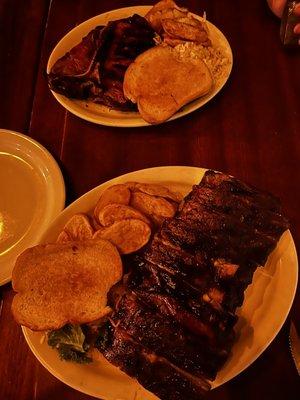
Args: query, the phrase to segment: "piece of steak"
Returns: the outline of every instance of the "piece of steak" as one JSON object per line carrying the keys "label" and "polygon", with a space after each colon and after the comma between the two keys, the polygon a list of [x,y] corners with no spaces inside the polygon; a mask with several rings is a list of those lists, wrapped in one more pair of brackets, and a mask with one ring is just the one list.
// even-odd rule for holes
{"label": "piece of steak", "polygon": [[74,47],[62,57],[56,61],[48,75],[48,82],[50,89],[67,97],[79,99],[88,99],[92,93],[97,93],[100,95],[103,91],[100,84],[99,63],[97,59],[98,51],[101,50],[107,37],[103,26],[98,26],[87,35],[81,42]]}
{"label": "piece of steak", "polygon": [[[195,383],[213,379],[229,356],[235,337],[234,327],[237,320],[237,308],[243,304],[245,290],[252,280],[256,268],[264,264],[284,231],[290,226],[282,214],[279,201],[271,195],[257,190],[228,175],[207,171],[199,185],[195,185],[180,206],[175,216],[165,221],[159,231],[141,253],[130,258],[131,270],[119,285],[111,290],[109,300],[114,311],[109,324],[104,330],[109,332],[111,340],[101,349],[110,361],[132,376],[136,377],[141,384],[163,399],[174,400],[201,398],[207,387],[201,383],[199,391]],[[166,378],[168,390],[164,390],[163,375],[170,377],[176,376],[174,387],[168,385],[174,378]]]}
{"label": "piece of steak", "polygon": [[125,72],[127,68],[135,59],[140,54],[155,45],[154,39],[155,33],[149,24],[146,19],[136,14],[131,17],[109,22],[105,27],[99,26],[93,30],[78,44],[74,47],[54,64],[48,76],[48,81],[50,89],[67,97],[78,99],[87,99],[116,109],[127,110],[135,108],[133,104],[124,97],[123,90],[123,81]]}

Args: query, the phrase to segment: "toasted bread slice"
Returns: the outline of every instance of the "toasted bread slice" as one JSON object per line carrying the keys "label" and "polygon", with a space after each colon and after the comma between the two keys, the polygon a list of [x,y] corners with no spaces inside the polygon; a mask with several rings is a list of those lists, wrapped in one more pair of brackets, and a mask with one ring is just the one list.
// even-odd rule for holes
{"label": "toasted bread slice", "polygon": [[206,65],[200,58],[194,57],[181,57],[177,50],[165,45],[159,45],[144,52],[130,65],[125,74],[123,88],[125,96],[134,103],[137,103],[139,111],[144,120],[152,124],[161,123],[169,118],[184,105],[197,98],[208,93],[212,87],[213,81],[209,70]]}
{"label": "toasted bread slice", "polygon": [[12,276],[13,289],[17,292],[12,302],[12,312],[17,322],[34,330],[58,329],[67,323],[81,324],[97,320],[107,313],[107,294],[110,288],[122,278],[122,264],[120,256],[116,248],[109,241],[98,239],[79,242],[74,242],[59,244],[38,245],[23,252],[17,259]]}

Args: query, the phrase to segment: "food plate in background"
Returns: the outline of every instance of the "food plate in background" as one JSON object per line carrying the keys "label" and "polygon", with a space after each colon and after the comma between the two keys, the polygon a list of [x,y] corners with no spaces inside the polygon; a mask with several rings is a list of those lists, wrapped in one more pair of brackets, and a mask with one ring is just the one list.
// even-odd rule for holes
{"label": "food plate in background", "polygon": [[65,199],[65,187],[61,172],[57,164],[49,152],[36,141],[24,135],[12,131],[0,129],[0,231],[0,285],[7,283],[11,278],[12,270],[17,256],[25,249],[38,243],[42,234],[52,221],[64,207]]}
{"label": "food plate in background", "polygon": [[[81,118],[94,123],[103,125],[119,127],[136,127],[150,125],[143,120],[138,112],[127,112],[112,110],[105,106],[88,101],[70,99],[53,91],[52,93],[58,102],[65,108],[72,113]],[[47,67],[47,73],[49,73],[54,63],[68,51],[82,40],[82,38],[98,25],[105,25],[110,21],[128,17],[136,13],[143,16],[151,9],[151,6],[137,6],[135,7],[127,7],[110,11],[94,17],[80,24],[63,37],[53,50],[50,56]],[[213,45],[220,47],[229,60],[224,76],[222,77],[208,94],[197,99],[186,105],[169,120],[173,120],[188,114],[203,106],[219,92],[225,84],[228,79],[231,72],[233,60],[232,52],[229,44],[226,38],[218,28],[208,21],[207,22],[210,34]]]}
{"label": "food plate in background", "polygon": [[[254,275],[253,284],[249,286],[245,293],[245,301],[238,313],[240,318],[236,326],[238,340],[233,346],[232,355],[218,375],[212,386],[217,387],[233,378],[250,365],[263,352],[276,336],[283,324],[288,314],[293,301],[297,284],[298,274],[297,256],[291,232],[287,231],[283,235],[276,248],[270,256],[265,267],[257,269]],[[41,363],[56,377],[73,388],[90,395],[107,400],[153,400],[158,398],[144,389],[135,381],[110,364],[101,355],[99,360],[89,365],[77,365],[60,360],[57,352],[42,341],[43,333],[33,332],[23,327],[23,332],[30,348]],[[192,185],[199,183],[206,169],[190,167],[157,167],[133,172],[113,179],[97,187],[84,195],[69,206],[59,215],[42,237],[41,242],[54,242],[65,224],[74,214],[82,212],[87,213],[91,212],[102,192],[111,185],[133,181],[162,184],[185,195],[192,189]]]}

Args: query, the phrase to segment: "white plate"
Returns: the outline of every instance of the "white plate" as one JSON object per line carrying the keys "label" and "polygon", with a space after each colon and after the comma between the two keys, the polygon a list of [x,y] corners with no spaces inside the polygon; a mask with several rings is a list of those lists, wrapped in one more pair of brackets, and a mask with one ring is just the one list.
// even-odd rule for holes
{"label": "white plate", "polygon": [[[119,127],[136,127],[150,125],[143,120],[137,112],[124,112],[112,110],[105,106],[89,102],[71,99],[52,91],[52,93],[59,103],[69,111],[79,117],[88,121],[98,124]],[[152,6],[137,6],[133,7],[127,7],[110,11],[92,18],[80,24],[63,37],[51,53],[47,67],[48,74],[51,68],[57,60],[78,43],[93,29],[98,25],[105,25],[110,21],[128,17],[136,13],[143,17]],[[211,23],[207,21],[211,39],[214,45],[220,47],[229,60],[229,63],[224,77],[213,89],[210,93],[186,105],[169,120],[173,120],[181,117],[201,107],[205,104],[219,92],[225,84],[231,72],[233,60],[232,52],[229,44],[226,38],[220,30]]]}
{"label": "white plate", "polygon": [[[262,353],[275,337],[286,319],[295,295],[298,269],[296,252],[292,236],[288,230],[282,237],[277,247],[271,255],[265,267],[255,272],[253,284],[247,289],[243,306],[239,311],[240,318],[236,327],[239,338],[233,348],[233,354],[224,367],[219,373],[212,387],[218,386],[233,378],[247,367]],[[33,332],[23,326],[23,332],[30,348],[41,363],[56,377],[73,388],[90,395],[107,400],[153,400],[158,398],[145,390],[135,381],[107,362],[104,358],[90,365],[83,366],[65,362],[60,360],[56,351],[50,348],[45,342],[41,343],[42,333]],[[64,210],[54,222],[42,238],[43,242],[55,241],[58,234],[68,219],[74,214],[80,212],[90,212],[95,205],[101,192],[111,185],[128,181],[153,182],[161,183],[184,194],[188,193],[193,185],[200,181],[206,169],[191,167],[157,167],[133,172],[113,179],[97,187],[84,195]]]}
{"label": "white plate", "polygon": [[46,149],[34,140],[24,135],[11,131],[0,129],[0,238],[0,285],[8,282],[11,278],[12,269],[16,258],[23,250],[38,243],[44,231],[64,207],[65,197],[65,190],[63,178],[60,169],[51,155]]}

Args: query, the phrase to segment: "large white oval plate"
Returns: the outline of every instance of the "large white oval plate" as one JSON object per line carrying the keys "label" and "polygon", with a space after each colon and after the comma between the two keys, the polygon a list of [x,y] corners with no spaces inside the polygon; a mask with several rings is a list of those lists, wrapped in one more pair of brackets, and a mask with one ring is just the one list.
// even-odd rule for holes
{"label": "large white oval plate", "polygon": [[12,131],[0,129],[0,285],[7,283],[11,278],[12,270],[17,256],[25,249],[38,243],[42,235],[48,226],[64,207],[65,201],[65,189],[62,174],[56,162],[48,151],[36,141],[27,136]]}
{"label": "large white oval plate", "polygon": [[[69,111],[79,117],[86,120],[97,124],[118,127],[136,127],[150,125],[143,120],[138,112],[123,112],[109,109],[108,107],[90,102],[72,99],[66,97],[52,91],[52,93],[58,102]],[[52,52],[48,61],[47,68],[47,73],[49,73],[51,68],[57,60],[78,43],[93,29],[98,25],[105,25],[110,21],[128,17],[135,13],[144,16],[152,6],[136,6],[134,7],[127,7],[110,11],[94,17],[78,25],[61,39]],[[208,21],[207,22],[212,42],[220,48],[229,59],[229,64],[222,80],[218,82],[210,93],[186,105],[169,120],[171,120],[179,118],[203,106],[219,92],[225,84],[231,72],[233,60],[232,52],[229,44],[226,38],[218,28]]]}
{"label": "large white oval plate", "polygon": [[[231,379],[250,365],[266,348],[272,341],[282,326],[288,314],[295,295],[298,274],[297,255],[291,234],[288,230],[283,236],[265,266],[255,272],[253,283],[246,291],[244,304],[238,312],[240,317],[236,327],[238,339],[233,348],[232,355],[213,383],[213,387],[217,387]],[[59,359],[56,351],[52,350],[46,343],[41,343],[42,333],[33,332],[23,326],[23,331],[28,344],[37,358],[52,374],[65,383],[82,392],[106,400],[153,400],[158,398],[145,390],[135,381],[108,363],[104,358],[90,365],[83,366],[64,362]],[[42,238],[43,242],[55,241],[58,234],[68,219],[74,214],[80,212],[90,212],[99,198],[100,193],[110,185],[129,181],[152,182],[161,183],[184,194],[188,193],[193,185],[200,181],[206,169],[191,167],[173,167],[152,168],[133,172],[113,179],[97,187],[81,197],[63,211],[51,226]]]}

